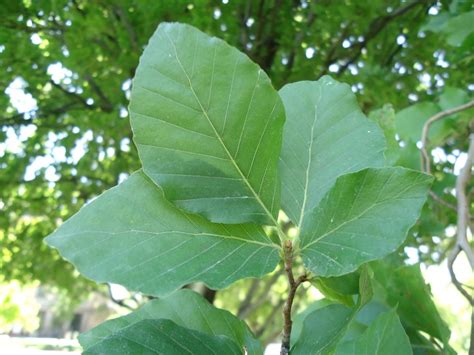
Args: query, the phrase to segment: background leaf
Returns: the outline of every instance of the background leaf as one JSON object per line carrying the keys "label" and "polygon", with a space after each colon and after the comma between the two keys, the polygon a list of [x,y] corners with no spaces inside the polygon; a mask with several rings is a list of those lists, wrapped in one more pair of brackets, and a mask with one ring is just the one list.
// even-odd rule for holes
{"label": "background leaf", "polygon": [[197,355],[206,354],[243,354],[243,351],[233,342],[229,338],[222,336],[212,336],[182,327],[169,320],[163,319],[156,320],[150,319],[146,319],[133,324],[120,330],[105,338],[84,352],[84,355],[133,354],[155,354],[172,355],[193,354]]}
{"label": "background leaf", "polygon": [[292,355],[328,354],[334,349],[338,342],[344,334],[353,315],[353,310],[345,306],[338,304],[332,304],[317,310],[311,313],[305,318],[301,332],[299,336],[291,350]]}
{"label": "background leaf", "polygon": [[260,227],[253,225],[233,225],[227,226],[210,223],[202,217],[186,214],[165,199],[161,190],[147,177],[141,171],[134,174],[118,186],[106,192],[82,209],[60,227],[57,231],[47,238],[47,243],[58,249],[63,257],[73,263],[83,275],[98,282],[108,282],[121,284],[130,289],[153,295],[165,295],[186,284],[196,281],[202,281],[212,288],[224,287],[241,278],[253,276],[261,276],[273,270],[279,260],[278,247],[272,243]]}
{"label": "background leaf", "polygon": [[117,332],[122,329],[145,319],[168,319],[181,326],[214,336],[223,334],[241,347],[245,346],[249,354],[261,354],[263,351],[259,342],[253,335],[245,323],[227,311],[216,308],[210,304],[201,296],[195,292],[186,289],[182,289],[164,298],[153,300],[149,302],[139,309],[125,316],[110,320],[103,323],[89,331],[80,335],[79,340],[82,347],[86,350],[104,339],[110,335]]}
{"label": "background leaf", "polygon": [[201,214],[213,222],[230,223],[254,222],[274,225],[279,210],[280,186],[277,170],[278,156],[280,151],[284,111],[279,97],[266,74],[246,56],[220,39],[210,37],[193,27],[182,24],[162,23],[152,37],[142,56],[134,79],[130,105],[131,121],[134,137],[145,173],[154,181],[162,187],[167,198],[186,211]]}
{"label": "background leaf", "polygon": [[370,264],[375,276],[375,282],[379,284],[382,288],[376,288],[377,292],[376,298],[385,304],[390,307],[397,307],[397,311],[405,326],[416,330],[420,330],[440,340],[447,346],[450,335],[450,331],[442,319],[433,301],[431,293],[428,285],[426,285],[420,270],[419,265],[395,265],[382,261],[378,261]]}
{"label": "background leaf", "polygon": [[307,218],[301,232],[301,252],[305,265],[318,276],[337,276],[354,271],[363,263],[383,257],[393,251],[403,242],[410,227],[416,222],[426,197],[432,178],[423,174],[402,168],[384,168],[380,169],[368,169],[340,177],[318,206]]}
{"label": "background leaf", "polygon": [[282,177],[282,203],[283,209],[290,219],[299,227],[303,225],[305,214],[315,208],[326,193],[331,188],[338,176],[365,168],[383,166],[384,161],[383,152],[385,148],[383,133],[376,124],[368,120],[361,112],[356,99],[349,86],[338,82],[326,75],[317,81],[304,81],[286,85],[279,91],[285,107],[287,120],[284,129],[283,145],[280,162],[280,169]]}
{"label": "background leaf", "polygon": [[405,332],[395,311],[393,310],[379,316],[357,340],[340,343],[337,348],[336,354],[345,355],[373,354],[376,355],[397,354],[401,355],[412,354],[412,351],[408,337]]}

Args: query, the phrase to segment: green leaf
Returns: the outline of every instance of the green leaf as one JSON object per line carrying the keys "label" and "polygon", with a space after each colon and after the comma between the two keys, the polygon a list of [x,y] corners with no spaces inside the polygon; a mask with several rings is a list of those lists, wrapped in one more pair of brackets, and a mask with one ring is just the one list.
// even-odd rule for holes
{"label": "green leaf", "polygon": [[357,355],[361,354],[388,355],[399,355],[412,354],[411,346],[408,337],[405,332],[395,311],[393,310],[379,316],[360,337],[352,341],[347,341],[339,344],[336,350],[336,354],[344,355],[348,355],[352,354]]}
{"label": "green leaf", "polygon": [[149,354],[177,355],[188,354],[202,355],[203,354],[243,354],[243,350],[238,347],[235,343],[225,336],[212,336],[182,327],[169,320],[163,319],[156,320],[152,319],[145,319],[122,329],[105,338],[84,352],[84,355],[101,355],[118,354],[122,355]]}
{"label": "green leaf", "polygon": [[316,277],[312,283],[325,297],[335,302],[341,303],[349,307],[353,307],[356,305],[354,301],[354,296],[358,294],[357,308],[361,308],[371,300],[373,294],[371,284],[371,271],[364,265],[361,269],[355,272],[336,277]]}
{"label": "green leaf", "polygon": [[282,209],[297,226],[302,227],[307,212],[315,208],[340,175],[360,170],[364,168],[384,166],[383,152],[385,147],[383,134],[378,126],[366,118],[360,110],[355,97],[348,85],[339,83],[328,76],[324,76],[320,80],[312,82],[306,81],[286,85],[279,91],[285,107],[287,119],[284,129],[284,136],[280,162],[280,168],[282,179]]}
{"label": "green leaf", "polygon": [[406,326],[410,327],[416,330],[420,330],[440,340],[447,346],[450,335],[449,329],[442,319],[433,301],[429,287],[425,282],[420,270],[419,265],[393,267],[383,261],[377,261],[371,265],[376,281],[383,287],[383,291],[378,293],[378,298],[391,307],[397,307],[397,311]]}
{"label": "green leaf", "polygon": [[344,334],[354,313],[352,309],[340,304],[333,304],[317,310],[309,314],[304,320],[302,329],[300,334],[291,350],[291,355],[298,355],[329,354],[335,347]]}
{"label": "green leaf", "polygon": [[[397,113],[395,119],[397,132],[402,140],[410,140],[414,142],[420,141],[423,127],[426,121],[431,117],[441,111],[441,109],[437,104],[430,102],[423,102],[421,103],[415,104],[404,109]],[[429,138],[433,143],[441,142],[449,132],[449,122],[445,120],[437,121],[430,127]]]}
{"label": "green leaf", "polygon": [[395,117],[395,112],[392,105],[386,104],[380,109],[371,112],[368,117],[371,120],[375,122],[382,128],[387,144],[386,149],[384,153],[387,166],[388,165],[394,165],[398,158],[400,153],[400,149],[398,141],[396,140]]}
{"label": "green leaf", "polygon": [[402,168],[383,168],[381,169],[369,169],[339,177],[334,186],[324,198],[316,209],[311,212],[302,228],[300,239],[301,255],[306,266],[317,275],[328,277],[341,275],[354,271],[363,263],[383,257],[396,249],[403,242],[410,227],[416,222],[426,197],[432,178],[420,173]]}
{"label": "green leaf", "polygon": [[293,322],[291,338],[291,345],[293,345],[299,337],[303,328],[303,323],[307,316],[315,311],[332,304],[334,304],[334,302],[326,298],[324,298],[314,302],[309,305],[302,311],[292,317]]}
{"label": "green leaf", "polygon": [[461,46],[466,38],[471,34],[474,30],[472,25],[474,21],[474,11],[470,11],[451,18],[444,23],[441,30],[447,37],[447,43],[453,46]]}
{"label": "green leaf", "polygon": [[234,316],[230,312],[216,308],[210,304],[200,295],[190,290],[182,289],[164,298],[153,300],[149,302],[139,309],[125,316],[107,321],[79,336],[79,340],[82,347],[86,350],[101,341],[124,328],[141,321],[145,319],[168,319],[181,326],[213,336],[222,335],[227,337],[237,344],[242,348],[245,346],[249,354],[261,354],[263,353],[260,343],[253,335],[245,323]]}
{"label": "green leaf", "polygon": [[[338,278],[317,278],[311,282],[326,298],[330,300],[344,305],[352,308],[355,304],[351,293],[341,292],[338,288],[338,284],[334,285],[332,281]],[[355,292],[357,294],[358,287]],[[339,280],[342,282],[344,280]],[[325,281],[329,280],[329,282]],[[343,277],[347,275],[342,276]],[[353,274],[348,274],[349,275]]]}
{"label": "green leaf", "polygon": [[280,184],[277,172],[284,116],[284,109],[278,94],[265,73],[245,55],[219,39],[210,37],[189,25],[173,23],[162,23],[152,37],[142,56],[134,79],[130,105],[131,121],[136,145],[146,174],[163,188],[166,198],[188,212],[201,214],[213,222],[232,223],[256,222],[262,224],[274,224],[280,207]]}
{"label": "green leaf", "polygon": [[275,268],[279,258],[279,247],[272,243],[261,228],[255,225],[221,225],[211,223],[199,216],[186,214],[165,199],[161,190],[147,177],[141,171],[134,174],[118,186],[109,190],[83,208],[60,227],[57,231],[47,238],[47,243],[59,250],[62,256],[76,266],[83,275],[98,282],[108,282],[121,284],[130,289],[148,294],[160,296],[168,294],[186,284],[197,281],[202,281],[212,288],[222,288],[241,278],[262,276]]}
{"label": "green leaf", "polygon": [[458,88],[452,87],[446,86],[448,87],[444,87],[443,92],[439,97],[439,105],[442,110],[446,110],[451,109],[457,106],[463,105],[469,101],[469,96],[465,90]]}

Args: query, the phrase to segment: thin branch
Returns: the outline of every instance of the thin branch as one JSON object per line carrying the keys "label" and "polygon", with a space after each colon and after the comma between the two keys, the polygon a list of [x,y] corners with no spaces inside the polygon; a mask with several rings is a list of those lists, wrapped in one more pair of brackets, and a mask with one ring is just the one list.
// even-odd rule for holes
{"label": "thin branch", "polygon": [[258,300],[255,302],[250,304],[239,313],[239,318],[244,319],[250,314],[257,309],[267,301],[267,296],[270,292],[273,285],[282,274],[283,274],[284,270],[280,269],[272,275],[272,276],[263,286],[263,292],[258,295]]}
{"label": "thin branch", "polygon": [[112,289],[111,288],[111,284],[107,284],[109,294],[109,298],[115,303],[120,306],[128,309],[133,311],[135,308],[125,303],[124,300],[120,300],[115,298],[113,295]]}
{"label": "thin branch", "polygon": [[262,279],[255,278],[252,282],[247,293],[245,298],[242,302],[237,312],[237,316],[242,319],[242,313],[249,307],[254,296],[259,287],[261,280]]}
{"label": "thin branch", "polygon": [[354,48],[353,53],[342,66],[338,69],[337,75],[341,75],[345,70],[359,58],[362,53],[362,51],[367,45],[369,41],[376,37],[379,33],[383,31],[386,26],[398,17],[402,16],[411,10],[419,5],[425,4],[429,4],[430,2],[426,0],[416,0],[404,6],[399,8],[387,15],[378,17],[371,22],[367,31],[363,36],[363,41],[354,45],[353,48]]}
{"label": "thin branch", "polygon": [[457,244],[448,256],[448,269],[450,274],[451,280],[454,285],[458,290],[466,299],[469,303],[470,305],[474,307],[474,301],[472,297],[469,293],[469,292],[464,289],[461,282],[458,280],[453,267],[454,263],[458,256],[461,251],[461,249]]}
{"label": "thin branch", "polygon": [[267,318],[263,323],[254,333],[257,338],[260,338],[265,331],[265,330],[269,328],[278,312],[286,300],[282,299],[278,301],[278,302],[273,308],[270,314]]}
{"label": "thin branch", "polygon": [[[453,284],[469,303],[474,308],[474,300],[472,294],[466,290],[456,276],[454,269],[454,263],[461,252],[464,252],[470,264],[472,270],[474,270],[474,253],[467,239],[467,231],[470,226],[469,209],[470,203],[467,191],[467,187],[471,179],[472,173],[472,168],[474,161],[474,133],[471,133],[466,162],[459,174],[456,183],[457,211],[457,232],[455,245],[448,257],[448,268]],[[471,333],[469,354],[474,354],[474,312],[471,316]],[[474,101],[470,103],[474,107]],[[464,109],[469,105],[466,104]]]}
{"label": "thin branch", "polygon": [[295,295],[298,288],[303,282],[307,281],[307,275],[305,274],[301,275],[295,280],[293,273],[293,249],[291,240],[287,240],[284,245],[285,272],[286,272],[289,284],[289,290],[288,295],[283,308],[283,313],[284,325],[280,355],[288,355],[290,348],[290,343],[292,327],[292,322],[291,315],[292,307]]}
{"label": "thin branch", "polygon": [[454,114],[468,109],[474,106],[474,100],[460,106],[455,107],[451,109],[443,111],[429,118],[425,123],[422,130],[421,143],[422,144],[421,151],[421,161],[422,169],[426,174],[431,174],[431,167],[429,154],[427,149],[428,141],[429,130],[432,124],[437,121]]}
{"label": "thin branch", "polygon": [[301,44],[303,40],[307,30],[311,28],[316,18],[315,12],[311,12],[308,16],[306,24],[295,36],[293,43],[293,47],[288,58],[288,62],[285,71],[283,81],[286,82],[290,75],[294,65],[296,55],[296,51],[301,48]]}

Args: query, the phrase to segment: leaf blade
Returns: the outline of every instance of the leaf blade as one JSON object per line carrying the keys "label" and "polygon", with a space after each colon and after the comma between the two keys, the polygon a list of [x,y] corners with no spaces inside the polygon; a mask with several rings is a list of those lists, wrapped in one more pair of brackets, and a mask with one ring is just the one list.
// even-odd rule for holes
{"label": "leaf blade", "polygon": [[379,167],[384,165],[384,155],[385,143],[383,134],[378,126],[366,118],[359,109],[356,99],[348,85],[339,83],[328,76],[323,76],[319,81],[303,81],[286,85],[279,91],[284,104],[287,120],[283,131],[284,136],[280,164],[282,180],[282,206],[285,212],[295,224],[300,227],[304,224],[305,215],[315,207],[334,183],[338,176],[370,167]]}
{"label": "leaf blade", "polygon": [[[164,23],[159,26],[141,58],[133,84],[130,108],[134,137],[145,172],[154,181],[162,187],[167,198],[186,211],[201,214],[213,222],[228,223],[255,222],[265,224],[276,224],[276,218],[279,208],[279,180],[277,168],[284,114],[280,98],[263,71],[242,53],[218,39],[210,37],[188,25]],[[262,100],[269,105],[255,105]]]}
{"label": "leaf blade", "polygon": [[185,354],[223,353],[234,354],[243,354],[243,351],[233,342],[229,338],[222,336],[212,336],[182,327],[169,320],[163,319],[155,320],[149,319],[145,319],[122,329],[117,332],[112,334],[99,342],[84,352],[87,355],[110,354],[174,354],[178,355]]}
{"label": "leaf blade", "polygon": [[351,341],[347,341],[339,344],[336,350],[336,354],[359,354],[363,353],[372,354],[412,354],[411,345],[403,327],[395,311],[391,310],[378,316],[370,325],[366,331],[358,339]]}
{"label": "leaf blade", "polygon": [[122,329],[145,319],[168,319],[181,326],[213,336],[221,335],[226,336],[241,347],[245,346],[249,354],[261,354],[263,351],[260,344],[244,322],[225,310],[214,307],[200,295],[188,289],[181,289],[164,298],[153,300],[147,303],[139,309],[125,316],[113,319],[105,322],[79,336],[79,340],[82,347],[86,350],[110,335]]}
{"label": "leaf blade", "polygon": [[342,275],[354,271],[363,263],[383,257],[393,251],[403,242],[409,229],[416,221],[426,198],[427,192],[432,180],[429,176],[402,168],[383,168],[381,169],[369,169],[339,177],[334,186],[323,199],[318,207],[312,211],[301,231],[301,252],[305,265],[317,275],[326,277]]}
{"label": "leaf blade", "polygon": [[158,296],[166,295],[185,284],[196,281],[202,281],[212,288],[222,288],[240,278],[262,275],[274,269],[278,261],[278,246],[272,244],[261,228],[255,225],[221,225],[210,223],[201,217],[186,214],[165,199],[160,189],[140,171],[134,174],[121,184],[105,193],[83,208],[50,236],[46,240],[49,245],[58,249],[64,258],[74,264],[83,275],[98,282],[108,282],[121,284],[130,289]]}

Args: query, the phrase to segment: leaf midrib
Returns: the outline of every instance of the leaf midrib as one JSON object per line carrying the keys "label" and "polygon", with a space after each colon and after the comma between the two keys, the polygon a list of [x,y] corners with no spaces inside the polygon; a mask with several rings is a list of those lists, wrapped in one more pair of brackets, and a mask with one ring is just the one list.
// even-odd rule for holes
{"label": "leaf midrib", "polygon": [[207,120],[214,133],[216,137],[219,141],[228,157],[246,185],[254,196],[257,201],[261,206],[274,225],[279,231],[280,236],[281,234],[280,229],[276,220],[260,198],[260,197],[256,192],[247,179],[246,175],[242,171],[227,147],[225,143],[212,122],[207,112],[204,108],[202,104],[193,87],[192,82],[189,76],[180,60],[178,56],[177,49],[173,41],[170,37],[166,31],[163,31],[170,42],[173,48],[175,53],[175,57],[189,84],[190,89],[192,93],[200,107],[203,114]]}

